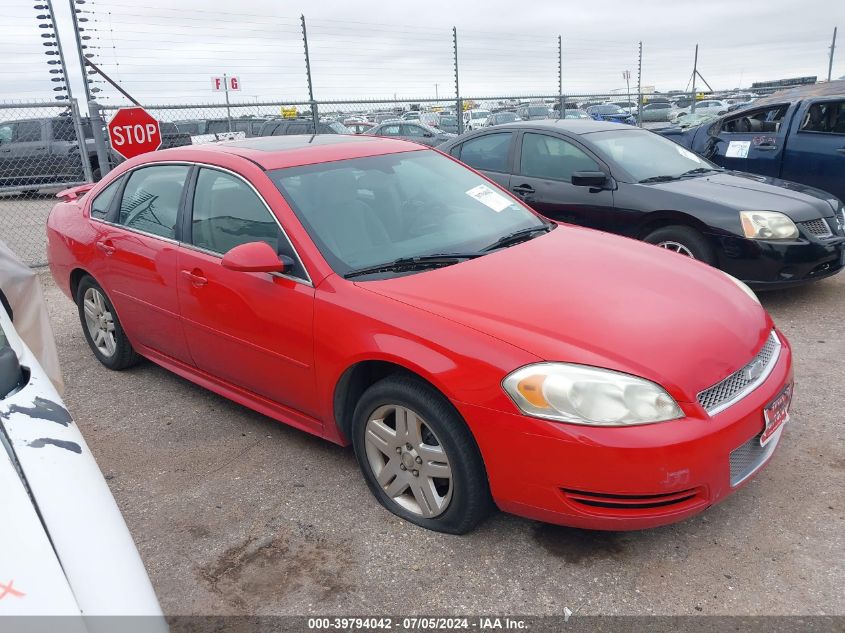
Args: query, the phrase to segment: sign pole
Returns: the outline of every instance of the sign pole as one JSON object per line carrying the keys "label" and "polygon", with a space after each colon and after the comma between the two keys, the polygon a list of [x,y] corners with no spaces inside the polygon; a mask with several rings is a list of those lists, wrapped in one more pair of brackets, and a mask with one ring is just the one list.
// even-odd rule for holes
{"label": "sign pole", "polygon": [[225,72],[223,76],[224,81],[224,85],[226,108],[227,114],[228,130],[231,134],[232,130],[232,122],[230,109],[229,92],[229,83],[228,76]]}

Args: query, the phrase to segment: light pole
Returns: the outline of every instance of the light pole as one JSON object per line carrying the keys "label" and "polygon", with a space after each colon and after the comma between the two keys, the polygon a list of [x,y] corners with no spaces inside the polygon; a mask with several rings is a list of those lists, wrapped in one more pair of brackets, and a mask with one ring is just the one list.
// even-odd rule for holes
{"label": "light pole", "polygon": [[440,101],[439,100],[438,83],[435,83],[435,89],[436,101]]}

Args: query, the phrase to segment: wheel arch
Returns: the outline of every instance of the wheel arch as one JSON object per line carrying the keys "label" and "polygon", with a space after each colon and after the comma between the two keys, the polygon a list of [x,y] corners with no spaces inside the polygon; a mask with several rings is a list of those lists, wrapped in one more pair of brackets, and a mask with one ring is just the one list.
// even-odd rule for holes
{"label": "wheel arch", "polygon": [[410,367],[397,358],[372,358],[357,361],[345,369],[335,383],[332,400],[332,418],[340,435],[341,442],[346,445],[350,441],[354,410],[363,393],[372,385],[390,375],[401,374],[415,378],[425,383],[440,393],[452,405],[450,397],[425,371],[418,367]]}
{"label": "wheel arch", "polygon": [[688,213],[675,210],[660,210],[648,214],[639,224],[636,231],[636,238],[642,240],[655,230],[668,226],[678,225],[693,228],[699,232],[706,238],[706,232],[711,229],[707,224],[694,216]]}
{"label": "wheel arch", "polygon": [[72,300],[75,302],[78,289],[81,281],[85,276],[89,276],[97,282],[96,278],[83,268],[77,267],[72,270],[69,277],[69,288]]}

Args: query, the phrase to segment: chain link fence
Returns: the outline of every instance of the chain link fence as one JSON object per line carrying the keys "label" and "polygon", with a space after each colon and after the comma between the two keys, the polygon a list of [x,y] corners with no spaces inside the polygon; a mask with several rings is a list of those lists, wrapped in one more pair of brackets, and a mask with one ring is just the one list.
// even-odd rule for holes
{"label": "chain link fence", "polygon": [[90,125],[80,118],[74,101],[63,104],[34,102],[30,103],[0,104],[0,237],[27,265],[36,266],[47,264],[46,249],[45,223],[50,210],[55,202],[55,193],[62,189],[89,181],[92,177],[89,147],[93,149],[93,138]]}

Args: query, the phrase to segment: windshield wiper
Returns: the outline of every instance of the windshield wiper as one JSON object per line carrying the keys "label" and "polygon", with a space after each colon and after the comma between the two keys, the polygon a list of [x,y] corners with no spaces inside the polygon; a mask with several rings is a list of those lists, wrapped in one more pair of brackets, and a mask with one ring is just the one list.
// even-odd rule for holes
{"label": "windshield wiper", "polygon": [[421,270],[429,268],[435,268],[454,264],[481,256],[482,252],[468,252],[466,253],[448,253],[399,258],[393,261],[349,271],[343,275],[347,279],[355,277],[384,272],[399,272],[409,270]]}
{"label": "windshield wiper", "polygon": [[679,176],[662,175],[658,176],[654,176],[649,178],[643,179],[638,181],[639,184],[666,182],[674,181],[679,179]]}
{"label": "windshield wiper", "polygon": [[678,177],[683,177],[701,174],[713,172],[718,172],[723,171],[722,169],[712,168],[694,168],[683,173]]}
{"label": "windshield wiper", "polygon": [[502,237],[492,244],[482,249],[483,253],[514,244],[531,239],[533,234],[541,231],[544,233],[549,232],[555,225],[550,223],[540,226],[530,227],[513,232]]}

